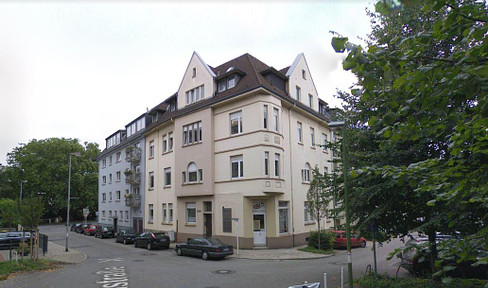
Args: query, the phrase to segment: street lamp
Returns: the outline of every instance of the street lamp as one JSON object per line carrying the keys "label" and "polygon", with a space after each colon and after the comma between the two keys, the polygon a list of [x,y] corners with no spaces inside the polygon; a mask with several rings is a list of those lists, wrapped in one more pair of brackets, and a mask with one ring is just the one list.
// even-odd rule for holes
{"label": "street lamp", "polygon": [[347,119],[344,121],[336,121],[328,123],[329,128],[343,128],[344,130],[342,141],[343,148],[342,155],[343,161],[344,187],[344,195],[346,223],[346,229],[347,251],[348,277],[348,287],[353,288],[352,258],[351,249],[351,245],[350,212],[350,208],[348,188],[348,181],[347,177],[348,173],[347,162],[347,148],[346,144],[347,130]]}
{"label": "street lamp", "polygon": [[69,172],[68,191],[68,202],[67,211],[66,230],[66,240],[65,251],[68,252],[68,248],[69,228],[69,224],[70,206],[70,197],[71,199],[70,193],[71,173],[72,163],[71,158],[72,160],[72,156],[79,157],[81,156],[81,153],[77,152],[73,152],[69,154]]}

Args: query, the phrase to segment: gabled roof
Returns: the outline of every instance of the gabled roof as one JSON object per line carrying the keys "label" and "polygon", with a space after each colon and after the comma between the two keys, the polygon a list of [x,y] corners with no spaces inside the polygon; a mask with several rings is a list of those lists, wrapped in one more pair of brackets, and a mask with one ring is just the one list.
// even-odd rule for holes
{"label": "gabled roof", "polygon": [[331,121],[328,117],[316,111],[294,99],[286,92],[270,84],[264,77],[263,72],[270,71],[275,74],[280,75],[281,78],[286,79],[288,77],[283,74],[283,70],[289,71],[292,67],[279,71],[267,65],[258,59],[247,53],[222,64],[214,68],[207,65],[220,79],[223,76],[232,74],[232,71],[228,71],[231,66],[242,76],[235,87],[219,92],[215,92],[214,96],[202,100],[178,110],[165,112],[160,119],[153,123],[149,124],[146,128],[146,133],[173,118],[176,118],[213,105],[217,103],[243,94],[261,88],[266,90],[270,93],[279,97],[285,101],[302,109],[313,115],[326,121]]}
{"label": "gabled roof", "polygon": [[[301,54],[298,54],[293,63],[289,68],[286,73],[286,76],[289,77],[294,71],[301,58],[303,58],[304,61],[309,71],[310,72],[310,68],[306,60],[304,53],[299,53]],[[309,73],[309,75],[316,92],[316,87],[313,80],[312,75],[312,74],[313,73]],[[318,95],[317,96],[318,98]]]}

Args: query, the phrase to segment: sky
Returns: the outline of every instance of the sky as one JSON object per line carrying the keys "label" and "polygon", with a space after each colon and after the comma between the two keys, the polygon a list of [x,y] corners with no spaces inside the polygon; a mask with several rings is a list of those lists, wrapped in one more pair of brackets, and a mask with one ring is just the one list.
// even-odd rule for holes
{"label": "sky", "polygon": [[272,1],[137,1],[60,1],[0,1],[0,163],[6,165],[7,154],[21,143],[54,137],[79,139],[81,143],[94,142],[99,144],[102,151],[105,147],[105,138],[176,92],[193,52],[197,52],[208,65],[215,67],[243,54],[248,53],[279,70],[292,64],[298,53],[304,53],[320,98],[333,107],[340,107],[340,101],[334,97],[337,89],[346,90],[356,81],[351,72],[343,71],[341,62],[345,55],[335,53],[331,46],[332,30],[360,44],[370,31],[370,24],[365,8],[372,10],[374,0]]}

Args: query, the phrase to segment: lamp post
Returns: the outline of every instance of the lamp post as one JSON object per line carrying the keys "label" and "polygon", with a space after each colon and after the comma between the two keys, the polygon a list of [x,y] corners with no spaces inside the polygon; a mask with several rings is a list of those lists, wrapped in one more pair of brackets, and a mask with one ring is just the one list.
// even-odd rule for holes
{"label": "lamp post", "polygon": [[68,252],[68,248],[69,230],[69,224],[70,206],[70,197],[71,199],[70,193],[71,173],[72,163],[71,158],[72,160],[72,156],[79,157],[81,156],[81,153],[77,152],[73,152],[69,154],[69,172],[68,191],[68,202],[67,211],[66,230],[66,240],[65,251]]}
{"label": "lamp post", "polygon": [[347,251],[348,278],[348,287],[353,288],[352,258],[351,249],[351,239],[350,216],[350,208],[348,188],[348,184],[347,149],[346,143],[347,139],[347,119],[344,121],[339,121],[331,122],[327,125],[331,128],[342,128],[344,133],[343,132],[342,144],[343,148],[342,155],[343,161],[344,187],[344,195],[346,223],[346,229]]}

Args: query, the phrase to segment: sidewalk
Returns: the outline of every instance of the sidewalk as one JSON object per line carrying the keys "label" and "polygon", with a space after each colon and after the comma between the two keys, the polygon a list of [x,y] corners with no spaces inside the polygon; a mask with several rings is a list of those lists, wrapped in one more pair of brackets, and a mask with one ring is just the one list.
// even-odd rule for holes
{"label": "sidewalk", "polygon": [[[73,264],[77,264],[82,262],[88,259],[86,255],[74,249],[69,249],[69,251],[65,253],[65,247],[54,243],[49,241],[48,244],[48,251],[43,257],[41,249],[39,252],[39,259],[50,259],[65,263]],[[9,250],[0,250],[0,262],[9,260]],[[12,251],[12,259],[15,260],[15,253],[16,252]],[[29,256],[25,256],[25,258],[30,258],[30,254]],[[20,259],[20,256],[17,257]]]}

